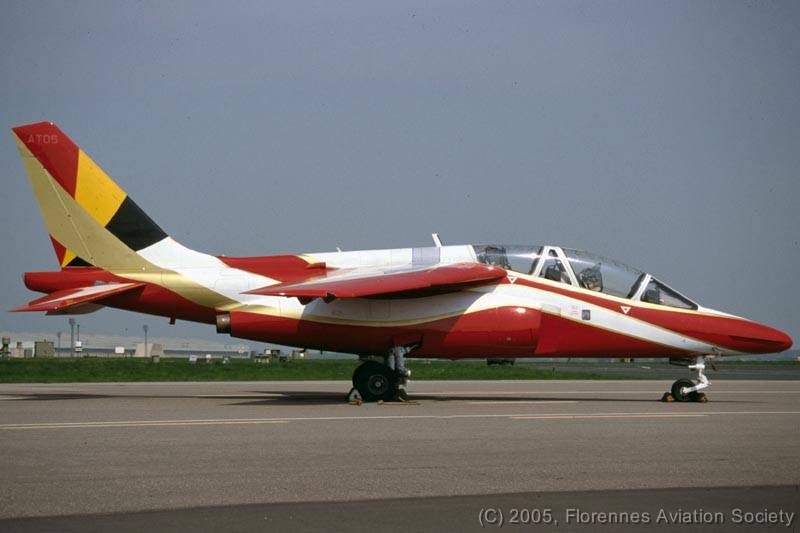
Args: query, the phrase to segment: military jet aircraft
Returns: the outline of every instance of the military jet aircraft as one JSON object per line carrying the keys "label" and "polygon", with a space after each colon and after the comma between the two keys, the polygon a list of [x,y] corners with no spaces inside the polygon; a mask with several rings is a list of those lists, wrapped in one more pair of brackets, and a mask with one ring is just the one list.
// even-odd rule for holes
{"label": "military jet aircraft", "polygon": [[176,319],[215,325],[218,332],[240,338],[291,346],[357,354],[365,360],[353,373],[353,391],[366,400],[389,400],[401,395],[410,375],[405,358],[631,357],[665,357],[697,371],[697,380],[679,379],[670,390],[676,401],[700,400],[709,382],[704,373],[706,357],[781,352],[793,344],[784,332],[749,320],[703,307],[652,275],[604,256],[554,245],[440,245],[428,247],[244,257],[217,256],[189,249],[171,238],[77,145],[51,121],[13,127],[14,136],[53,244],[61,270],[24,273],[27,288],[47,294],[13,311],[40,311],[52,315],[87,313],[105,306]]}

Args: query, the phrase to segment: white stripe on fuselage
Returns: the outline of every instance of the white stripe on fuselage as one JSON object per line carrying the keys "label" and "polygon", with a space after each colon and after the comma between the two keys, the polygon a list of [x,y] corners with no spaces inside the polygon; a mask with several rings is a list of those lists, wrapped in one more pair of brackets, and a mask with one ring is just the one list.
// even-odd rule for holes
{"label": "white stripe on fuselage", "polygon": [[[539,307],[542,311],[591,326],[598,327],[614,332],[652,342],[684,350],[710,353],[715,345],[700,341],[633,317],[582,300],[546,290],[523,285],[505,284],[485,289],[479,288],[475,291],[491,290],[493,294],[503,295],[501,301],[513,296],[519,299],[539,301]],[[590,320],[583,320],[583,310],[589,310]]]}
{"label": "white stripe on fuselage", "polygon": [[255,305],[275,305],[277,298],[244,294],[242,292],[280,283],[274,279],[231,267],[216,257],[189,249],[167,236],[166,238],[148,247],[138,251],[140,255],[153,264],[164,269],[176,272],[203,287],[240,303]]}
{"label": "white stripe on fuselage", "polygon": [[326,263],[327,267],[340,268],[391,267],[398,267],[415,264],[450,264],[464,262],[476,262],[477,258],[471,245],[452,245],[439,248],[433,247],[369,250],[313,253],[308,255],[319,261]]}

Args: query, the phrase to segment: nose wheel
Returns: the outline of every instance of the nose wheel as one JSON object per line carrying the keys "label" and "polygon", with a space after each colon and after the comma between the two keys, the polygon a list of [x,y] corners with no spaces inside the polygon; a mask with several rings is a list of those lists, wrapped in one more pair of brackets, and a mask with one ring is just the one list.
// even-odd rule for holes
{"label": "nose wheel", "polygon": [[705,356],[697,356],[693,362],[687,365],[688,368],[697,372],[697,382],[684,378],[675,381],[672,386],[670,392],[664,394],[664,401],[669,401],[686,402],[690,401],[695,402],[704,402],[708,401],[706,395],[701,390],[707,388],[710,384],[710,382],[704,373],[705,367]]}
{"label": "nose wheel", "polygon": [[692,401],[696,402],[701,401],[701,394],[704,398],[704,394],[691,389],[695,388],[695,383],[689,379],[683,379],[676,380],[673,384],[670,391],[672,396],[675,401],[682,402]]}

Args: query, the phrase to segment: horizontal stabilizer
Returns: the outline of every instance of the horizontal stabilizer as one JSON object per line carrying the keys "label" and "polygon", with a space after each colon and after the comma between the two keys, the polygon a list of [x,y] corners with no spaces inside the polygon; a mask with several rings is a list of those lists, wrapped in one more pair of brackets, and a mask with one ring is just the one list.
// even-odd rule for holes
{"label": "horizontal stabilizer", "polygon": [[352,298],[385,296],[422,295],[446,292],[454,292],[469,287],[498,281],[506,276],[506,271],[500,268],[478,263],[458,263],[449,265],[437,265],[414,268],[383,270],[367,270],[354,273],[338,273],[305,282],[273,285],[250,291],[249,294],[296,297],[304,302],[316,298],[323,298],[326,302],[338,298]]}
{"label": "horizontal stabilizer", "polygon": [[106,284],[60,290],[34,300],[23,306],[11,310],[11,312],[29,312],[40,311],[53,313],[66,311],[71,308],[91,303],[96,303],[105,298],[134,290],[145,286],[145,283],[109,283]]}

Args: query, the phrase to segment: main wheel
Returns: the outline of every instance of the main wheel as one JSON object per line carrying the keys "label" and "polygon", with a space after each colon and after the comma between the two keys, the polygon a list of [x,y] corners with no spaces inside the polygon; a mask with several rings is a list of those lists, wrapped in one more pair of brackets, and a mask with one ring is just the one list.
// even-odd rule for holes
{"label": "main wheel", "polygon": [[697,397],[697,392],[695,391],[688,393],[683,393],[682,390],[686,388],[695,387],[695,383],[688,379],[679,379],[672,384],[671,393],[674,399],[679,402],[685,402],[693,400]]}
{"label": "main wheel", "polygon": [[398,391],[397,379],[393,371],[388,366],[372,361],[366,361],[357,368],[353,375],[353,385],[358,391],[364,401],[390,401],[396,398]]}

